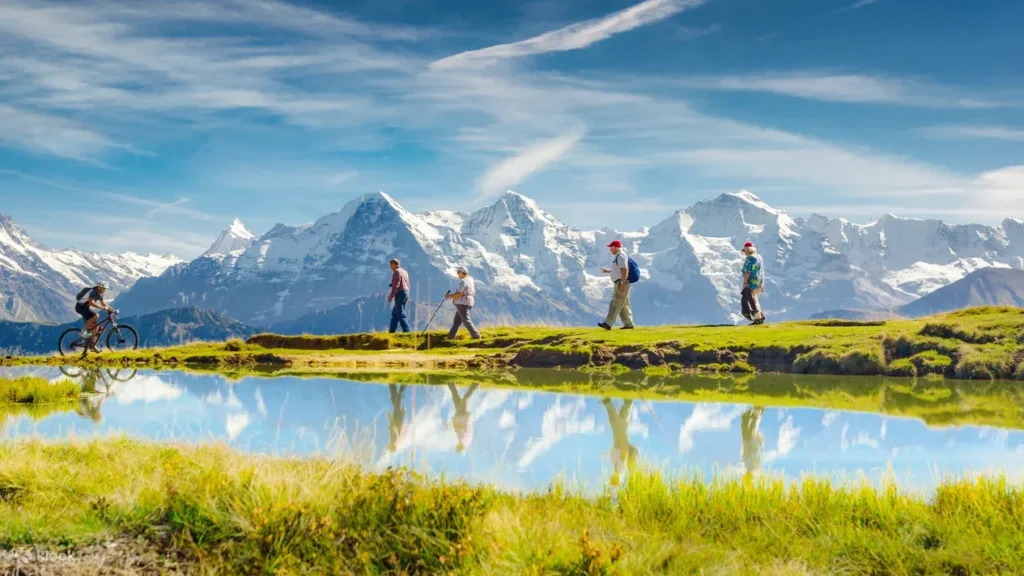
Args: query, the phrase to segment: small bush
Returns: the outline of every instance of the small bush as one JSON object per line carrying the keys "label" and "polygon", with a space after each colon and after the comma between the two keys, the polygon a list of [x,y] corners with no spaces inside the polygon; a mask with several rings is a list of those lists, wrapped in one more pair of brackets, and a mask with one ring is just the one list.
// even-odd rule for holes
{"label": "small bush", "polygon": [[920,330],[919,334],[923,336],[928,336],[937,338],[958,340],[962,342],[977,344],[984,344],[996,342],[998,338],[995,334],[989,333],[985,333],[974,330],[970,330],[960,325],[939,323],[928,323]]}
{"label": "small bush", "polygon": [[888,375],[899,377],[916,377],[918,373],[916,366],[908,359],[899,359],[890,364],[887,371]]}
{"label": "small bush", "polygon": [[834,374],[838,373],[840,366],[839,360],[837,356],[834,352],[821,350],[813,350],[813,351],[798,355],[793,364],[793,371],[797,373],[812,374]]}
{"label": "small bush", "polygon": [[240,339],[229,339],[224,345],[224,350],[231,352],[239,352],[244,349],[245,343]]}
{"label": "small bush", "polygon": [[948,356],[939,353],[935,351],[927,351],[915,355],[908,360],[915,365],[918,374],[945,374],[950,370],[953,365],[953,360]]}
{"label": "small bush", "polygon": [[736,373],[755,373],[755,368],[747,362],[742,360],[737,360],[732,363],[730,367],[730,371]]}
{"label": "small bush", "polygon": [[954,372],[956,378],[969,379],[994,379],[1007,377],[1011,375],[1011,368],[1009,358],[999,350],[980,350],[970,349],[963,352]]}
{"label": "small bush", "polygon": [[611,374],[616,375],[624,374],[630,372],[630,368],[624,365],[617,363],[613,363],[610,367]]}
{"label": "small bush", "polygon": [[839,360],[839,366],[842,374],[851,375],[878,375],[885,374],[886,368],[884,358],[879,350],[859,349],[849,351],[842,355]]}

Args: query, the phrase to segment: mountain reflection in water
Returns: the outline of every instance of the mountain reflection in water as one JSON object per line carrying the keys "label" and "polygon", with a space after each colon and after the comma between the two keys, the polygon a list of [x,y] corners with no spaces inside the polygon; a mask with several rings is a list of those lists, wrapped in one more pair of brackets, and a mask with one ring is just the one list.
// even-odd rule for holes
{"label": "mountain reflection in water", "polygon": [[[810,472],[840,480],[891,478],[906,488],[931,490],[945,474],[1003,471],[1014,477],[1024,476],[1024,434],[1016,392],[998,382],[975,387],[967,383],[759,377],[734,380],[676,379],[615,380],[594,391],[608,396],[591,396],[445,382],[441,385],[365,383],[330,377],[248,377],[232,380],[220,374],[72,368],[8,368],[3,375],[36,374],[53,380],[69,377],[80,382],[87,394],[71,409],[33,416],[13,414],[0,419],[0,437],[35,435],[52,438],[126,434],[147,439],[189,441],[222,441],[244,451],[280,454],[329,454],[355,459],[370,467],[405,466],[516,490],[544,490],[556,479],[589,491],[622,484],[632,465],[654,466],[677,475],[780,475],[792,480]],[[653,391],[716,401],[669,401],[652,399]],[[538,375],[537,387],[544,388],[555,375]],[[826,409],[832,397],[845,409]]]}

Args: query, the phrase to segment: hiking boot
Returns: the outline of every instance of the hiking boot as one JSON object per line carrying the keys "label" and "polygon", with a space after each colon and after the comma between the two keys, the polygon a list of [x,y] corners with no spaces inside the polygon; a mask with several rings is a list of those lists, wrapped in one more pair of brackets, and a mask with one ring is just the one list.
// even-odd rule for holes
{"label": "hiking boot", "polygon": [[611,326],[604,322],[602,322],[598,324],[598,326],[606,330],[611,330],[612,328]]}

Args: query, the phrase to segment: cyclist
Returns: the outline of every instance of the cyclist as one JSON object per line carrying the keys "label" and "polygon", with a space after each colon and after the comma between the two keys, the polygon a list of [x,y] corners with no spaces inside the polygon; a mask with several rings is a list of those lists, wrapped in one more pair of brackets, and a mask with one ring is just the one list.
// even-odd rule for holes
{"label": "cyclist", "polygon": [[83,340],[90,338],[98,322],[98,315],[93,310],[93,308],[104,310],[111,314],[115,311],[103,301],[103,296],[107,288],[105,283],[100,282],[90,289],[84,289],[79,293],[75,308],[75,312],[82,316],[85,324],[85,329],[82,335]]}

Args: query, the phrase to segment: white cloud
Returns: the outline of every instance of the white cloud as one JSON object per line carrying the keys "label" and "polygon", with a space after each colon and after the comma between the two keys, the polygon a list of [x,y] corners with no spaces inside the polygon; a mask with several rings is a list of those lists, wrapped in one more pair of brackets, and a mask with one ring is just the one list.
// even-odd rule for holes
{"label": "white cloud", "polygon": [[940,167],[912,160],[866,151],[856,151],[826,142],[805,138],[797,141],[798,145],[765,147],[700,148],[666,154],[664,158],[701,169],[709,175],[753,178],[775,183],[796,183],[839,190],[861,196],[890,196],[894,194],[915,196],[960,195],[973,188],[970,179]]}
{"label": "white cloud", "polygon": [[60,117],[35,112],[0,103],[0,143],[69,159],[91,161],[95,159],[113,143],[104,135]]}
{"label": "white cloud", "polygon": [[551,139],[536,142],[521,151],[516,155],[501,162],[489,170],[483,176],[478,183],[478,187],[482,193],[487,194],[495,193],[516,185],[529,176],[560,158],[571,150],[583,136],[584,131],[582,129]]}
{"label": "white cloud", "polygon": [[1018,215],[1024,210],[1024,165],[1017,165],[983,173],[977,180],[977,187],[980,192],[972,197],[980,201],[982,208],[1000,214],[1004,217]]}
{"label": "white cloud", "polygon": [[988,139],[1024,142],[1024,130],[998,126],[983,126],[961,125],[959,126],[939,126],[922,129],[920,133],[926,137],[938,139]]}
{"label": "white cloud", "polygon": [[743,406],[713,404],[708,403],[699,403],[694,406],[692,414],[680,428],[678,443],[679,453],[686,453],[694,448],[694,436],[697,432],[720,431],[730,430],[735,420],[740,417],[747,407]]}
{"label": "white cloud", "polygon": [[645,1],[609,15],[577,23],[524,40],[461,53],[430,63],[433,69],[453,68],[552,52],[579,50],[618,34],[669,18],[687,9],[699,6],[706,0],[645,0]]}
{"label": "white cloud", "polygon": [[[972,107],[993,105],[986,98],[911,80],[860,75],[783,73],[683,80],[544,72],[513,65],[480,67],[456,65],[428,67],[431,47],[412,44],[436,32],[417,28],[368,24],[322,11],[272,1],[214,0],[202,3],[177,0],[146,7],[120,0],[85,0],[76,3],[9,0],[0,3],[0,33],[7,49],[0,65],[0,145],[117,166],[115,153],[143,148],[161,152],[161,142],[210,135],[210,142],[244,141],[245,151],[208,149],[180,162],[189,176],[168,185],[188,188],[133,204],[141,215],[198,227],[209,221],[203,242],[177,240],[175,252],[195,243],[207,246],[225,218],[205,212],[242,191],[268,196],[285,190],[297,198],[280,217],[303,222],[336,208],[336,195],[364,185],[412,196],[410,203],[438,207],[437,188],[458,188],[467,174],[476,174],[479,192],[490,193],[517,186],[543,171],[543,186],[527,190],[549,207],[566,206],[564,218],[580,225],[608,224],[606,204],[643,190],[644,202],[630,202],[616,221],[646,222],[678,206],[677,179],[722,178],[699,188],[699,193],[739,180],[752,189],[780,186],[830,200],[841,194],[850,206],[877,205],[862,198],[933,198],[892,211],[966,214],[971,210],[993,211],[984,203],[971,203],[968,212],[954,211],[982,189],[992,198],[1005,198],[1012,187],[938,165],[701,112],[686,99],[687,82],[712,84],[711,89],[771,91],[830,101]],[[659,19],[700,2],[647,1],[612,15],[571,26],[519,43],[454,56],[449,65],[582,47]],[[347,160],[339,167],[338,149],[383,150],[405,142],[425,146],[438,160],[427,179],[441,173],[447,180],[425,190],[423,174],[408,175]],[[126,226],[121,241],[141,240],[144,226]],[[652,169],[669,182],[659,191],[649,186]],[[562,195],[561,188],[569,184],[587,194]],[[141,191],[118,185],[119,194],[141,195]],[[179,229],[161,227],[170,239]]]}
{"label": "white cloud", "polygon": [[539,437],[531,437],[527,442],[523,453],[518,462],[518,468],[522,470],[527,469],[540,457],[549,451],[563,439],[571,435],[586,434],[594,434],[603,430],[596,425],[595,416],[585,414],[586,403],[583,397],[579,397],[575,400],[568,400],[563,405],[562,396],[557,396],[553,405],[544,411],[541,429]]}
{"label": "white cloud", "polygon": [[985,108],[1020,105],[1014,102],[987,101],[969,97],[958,90],[912,79],[852,74],[839,74],[816,72],[778,72],[753,75],[733,76],[711,76],[674,79],[669,82],[683,87],[708,90],[769,93],[811,100],[842,103],[883,104],[938,108]]}

